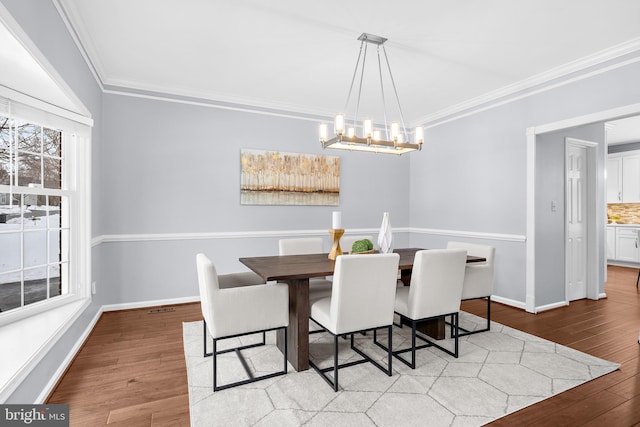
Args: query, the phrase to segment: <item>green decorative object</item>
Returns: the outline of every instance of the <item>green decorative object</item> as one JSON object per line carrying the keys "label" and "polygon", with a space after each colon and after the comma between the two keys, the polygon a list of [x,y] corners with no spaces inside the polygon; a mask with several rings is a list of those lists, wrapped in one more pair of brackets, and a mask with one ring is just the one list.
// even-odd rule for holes
{"label": "green decorative object", "polygon": [[373,243],[368,239],[362,239],[364,240],[359,240],[354,242],[352,246],[351,251],[353,253],[359,253],[371,251],[373,250]]}

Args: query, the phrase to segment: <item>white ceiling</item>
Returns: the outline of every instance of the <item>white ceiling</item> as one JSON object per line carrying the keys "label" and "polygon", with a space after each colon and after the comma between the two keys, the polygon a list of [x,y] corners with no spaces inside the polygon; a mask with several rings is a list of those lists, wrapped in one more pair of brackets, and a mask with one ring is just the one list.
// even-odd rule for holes
{"label": "white ceiling", "polygon": [[[584,60],[590,61],[622,45],[640,49],[640,1],[634,0],[393,0],[272,0],[59,0],[100,79],[106,88],[123,87],[314,114],[330,115],[343,110],[360,43],[357,38],[363,31],[389,38],[385,45],[407,123],[414,123],[466,102],[509,87],[522,89],[522,83],[570,70]],[[374,91],[365,86],[360,114],[381,114],[379,110],[363,111],[371,105],[379,105],[379,82],[375,73],[364,81],[373,83]],[[387,92],[387,104],[391,112],[393,94]],[[370,99],[369,90],[376,96]]]}

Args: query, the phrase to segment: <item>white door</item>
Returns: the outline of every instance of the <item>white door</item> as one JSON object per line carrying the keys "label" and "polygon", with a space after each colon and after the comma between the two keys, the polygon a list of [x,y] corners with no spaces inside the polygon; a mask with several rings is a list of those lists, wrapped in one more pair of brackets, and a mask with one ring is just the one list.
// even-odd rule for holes
{"label": "white door", "polygon": [[586,298],[587,278],[587,213],[587,197],[588,193],[587,176],[587,149],[583,146],[576,145],[569,143],[567,147],[566,170],[566,199],[567,245],[566,249],[567,259],[566,265],[567,293],[567,300],[571,301],[578,299]]}

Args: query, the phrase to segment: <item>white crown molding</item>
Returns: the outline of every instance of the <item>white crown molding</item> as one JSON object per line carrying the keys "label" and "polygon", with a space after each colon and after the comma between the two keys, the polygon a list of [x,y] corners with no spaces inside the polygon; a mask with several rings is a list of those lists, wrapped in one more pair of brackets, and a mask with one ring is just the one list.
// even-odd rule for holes
{"label": "white crown molding", "polygon": [[[443,120],[461,113],[467,112],[455,117],[453,120],[523,98],[605,72],[635,62],[640,61],[640,57],[614,64],[607,67],[577,76],[540,88],[540,87],[553,81],[604,63],[640,50],[640,38],[635,38],[593,54],[560,66],[496,90],[444,109],[416,120],[416,123],[427,123],[438,122],[427,127],[432,127],[450,120]],[[535,87],[539,88],[532,91]]]}
{"label": "white crown molding", "polygon": [[191,99],[186,99],[179,96],[174,97],[166,96],[166,93],[159,94],[157,93],[144,93],[130,92],[126,90],[104,89],[103,93],[108,94],[163,101],[190,105],[204,107],[244,112],[255,114],[265,115],[311,121],[320,123],[325,120],[294,114],[289,114],[288,112],[260,110],[256,107],[252,107],[244,105],[240,106],[239,104],[230,105],[217,103],[212,100],[208,100],[201,98],[197,100]]}
{"label": "white crown molding", "polygon": [[[104,93],[108,93],[150,98],[171,102],[179,102],[214,107],[213,103],[223,103],[236,104],[235,107],[228,106],[220,108],[236,109],[243,111],[270,114],[256,109],[262,108],[278,110],[285,116],[284,112],[293,113],[287,117],[318,121],[322,120],[299,116],[315,115],[330,118],[335,113],[306,106],[275,102],[258,98],[241,97],[218,93],[204,93],[182,88],[171,88],[155,86],[139,82],[108,76],[101,63],[97,51],[90,38],[75,7],[64,0],[53,0],[68,30],[100,87]],[[411,122],[409,127],[426,124],[431,127],[510,102],[575,81],[638,61],[640,57],[572,78],[541,88],[540,87],[553,81],[604,63],[630,53],[640,50],[640,38],[635,38],[515,83],[425,116]],[[149,94],[136,94],[135,90],[153,92]],[[203,102],[185,100],[180,98],[194,98]]]}
{"label": "white crown molding", "polygon": [[101,90],[104,91],[104,85],[103,83],[105,74],[104,67],[100,61],[99,56],[90,36],[84,25],[79,13],[73,3],[69,3],[64,0],[53,0],[53,3],[75,44]]}
{"label": "white crown molding", "polygon": [[212,103],[233,104],[236,106],[245,107],[245,110],[252,111],[256,109],[265,109],[281,111],[295,114],[294,117],[299,117],[296,115],[315,115],[325,117],[332,117],[335,113],[307,105],[303,105],[273,101],[261,98],[236,96],[218,92],[196,90],[176,87],[156,86],[143,82],[129,80],[110,77],[105,77],[103,81],[105,87],[109,88],[130,90],[148,92],[154,94],[167,95],[167,100],[173,99],[173,97],[182,98],[192,98],[198,100],[208,101]]}

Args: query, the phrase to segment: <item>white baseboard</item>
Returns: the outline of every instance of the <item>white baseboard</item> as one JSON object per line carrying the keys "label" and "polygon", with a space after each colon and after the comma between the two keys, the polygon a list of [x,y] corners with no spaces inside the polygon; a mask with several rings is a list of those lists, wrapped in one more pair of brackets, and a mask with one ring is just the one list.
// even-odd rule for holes
{"label": "white baseboard", "polygon": [[71,349],[62,363],[58,368],[38,397],[35,402],[37,404],[41,404],[45,403],[45,399],[48,397],[64,374],[71,363],[93,330],[103,312],[101,307],[96,313],[89,324],[87,326],[82,334]]}
{"label": "white baseboard", "polygon": [[539,306],[535,307],[535,313],[539,313],[545,311],[551,310],[557,308],[563,307],[569,305],[569,302],[563,301],[559,302],[558,302],[541,306]]}
{"label": "white baseboard", "polygon": [[189,303],[201,301],[199,296],[191,296],[189,297],[185,297],[168,299],[156,300],[134,302],[132,303],[114,304],[106,305],[102,306],[102,310],[105,312],[123,310],[152,307],[158,306]]}
{"label": "white baseboard", "polygon": [[492,301],[496,302],[524,310],[526,308],[526,304],[523,302],[510,299],[492,295],[491,298]]}

